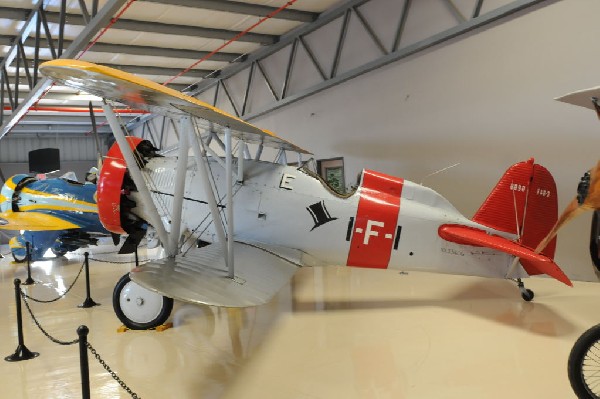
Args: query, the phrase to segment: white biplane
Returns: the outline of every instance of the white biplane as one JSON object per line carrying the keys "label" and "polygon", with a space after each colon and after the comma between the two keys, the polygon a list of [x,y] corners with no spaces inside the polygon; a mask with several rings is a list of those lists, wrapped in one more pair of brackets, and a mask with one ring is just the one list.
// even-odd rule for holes
{"label": "white biplane", "polygon": [[[533,251],[557,220],[557,192],[553,178],[546,169],[531,160],[512,165],[471,220],[464,217],[445,199],[433,190],[406,180],[367,170],[360,173],[357,191],[342,196],[327,186],[321,178],[303,166],[302,157],[307,151],[266,131],[189,96],[136,76],[106,67],[76,60],[55,60],[44,63],[39,70],[56,82],[109,100],[167,115],[176,121],[179,144],[178,156],[160,156],[150,142],[124,135],[110,107],[105,104],[104,109],[118,144],[108,152],[99,178],[97,199],[100,218],[106,228],[115,233],[141,237],[149,224],[154,228],[168,256],[134,269],[120,280],[114,291],[113,304],[118,317],[130,328],[150,328],[163,323],[169,316],[174,298],[194,303],[230,307],[256,306],[268,302],[301,266],[342,265],[371,268],[425,271],[512,279],[517,282],[523,298],[529,302],[534,293],[524,287],[521,278],[531,275],[546,274],[568,285],[571,281],[554,262],[555,240],[540,253]],[[259,160],[265,145],[280,150],[275,163]],[[298,165],[287,165],[286,151],[298,153]],[[215,143],[222,144],[221,150],[211,148]],[[256,147],[255,157],[250,154],[250,146]],[[195,245],[185,247],[190,238]]]}

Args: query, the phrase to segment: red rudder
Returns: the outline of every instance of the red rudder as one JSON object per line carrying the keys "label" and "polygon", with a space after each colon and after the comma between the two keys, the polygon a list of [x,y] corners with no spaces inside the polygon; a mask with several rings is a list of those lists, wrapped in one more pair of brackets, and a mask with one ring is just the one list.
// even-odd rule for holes
{"label": "red rudder", "polygon": [[[527,161],[518,163],[509,168],[473,217],[473,221],[500,231],[516,234],[518,242],[533,250],[550,230],[556,222],[558,214],[558,206],[556,185],[554,179],[548,170],[542,166],[534,163],[533,158]],[[541,253],[553,260],[556,246],[555,238]]]}

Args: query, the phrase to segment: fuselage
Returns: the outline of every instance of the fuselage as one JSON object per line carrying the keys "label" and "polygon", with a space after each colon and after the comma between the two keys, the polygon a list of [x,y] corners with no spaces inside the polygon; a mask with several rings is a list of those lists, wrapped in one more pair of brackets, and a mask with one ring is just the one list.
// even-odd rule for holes
{"label": "fuselage", "polygon": [[[33,218],[26,219],[31,230],[19,225],[20,218],[16,218],[14,226],[11,219],[5,228],[13,226],[12,229],[22,231],[19,235],[11,239],[10,243],[11,251],[20,258],[24,258],[26,254],[26,243],[29,243],[33,259],[41,258],[48,249],[52,249],[56,254],[60,254],[75,250],[83,246],[97,242],[97,236],[104,236],[110,234],[99,221],[95,195],[97,185],[90,183],[82,183],[62,178],[38,179],[25,174],[17,174],[7,180],[0,191],[0,211],[8,213],[5,215],[27,213]],[[49,219],[39,218],[40,222],[33,226],[36,214],[51,217],[53,222],[51,227],[43,223]]]}
{"label": "fuselage", "polygon": [[[442,224],[456,224],[475,227],[495,234],[508,235],[474,222],[461,215],[447,200],[433,190],[406,180],[367,170],[360,173],[357,191],[348,195],[339,195],[327,186],[319,177],[304,169],[265,162],[246,160],[243,182],[234,186],[234,240],[297,250],[302,254],[302,263],[310,266],[327,265],[342,265],[372,268],[389,268],[403,270],[416,270],[495,277],[504,277],[514,257],[488,248],[461,245],[446,241],[439,236],[438,229]],[[185,235],[208,242],[218,241],[205,195],[194,163],[190,161],[188,165],[182,213],[182,230]],[[173,201],[176,158],[152,158],[143,170],[153,183],[152,192],[154,203],[165,224],[169,228],[169,210]],[[225,177],[223,169],[212,159],[209,164],[213,174],[213,183],[219,196],[221,212],[224,216]],[[135,198],[133,191],[130,197],[139,205],[132,212],[148,221],[147,212]],[[520,269],[513,276],[524,275]]]}
{"label": "fuselage", "polygon": [[52,178],[40,180],[24,174],[19,174],[8,179],[0,191],[0,211],[5,212],[9,211],[16,212],[36,212],[55,216],[78,225],[87,230],[94,232],[108,233],[99,221],[97,211],[97,207],[95,198],[96,188],[95,184],[88,183],[84,184],[61,178]]}

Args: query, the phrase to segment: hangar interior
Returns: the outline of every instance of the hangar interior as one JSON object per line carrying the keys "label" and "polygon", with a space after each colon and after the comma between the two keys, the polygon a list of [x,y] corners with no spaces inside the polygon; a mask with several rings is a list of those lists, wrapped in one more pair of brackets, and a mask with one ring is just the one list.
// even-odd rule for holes
{"label": "hangar interior", "polygon": [[[468,218],[475,212],[508,166],[533,157],[556,178],[560,211],[573,199],[581,175],[598,162],[595,144],[600,126],[594,112],[552,100],[560,95],[598,85],[595,16],[600,14],[600,3],[590,0],[457,0],[239,1],[0,1],[1,74],[0,169],[3,182],[15,173],[28,173],[27,151],[50,147],[60,148],[62,173],[72,169],[80,180],[114,141],[98,98],[70,89],[55,87],[36,70],[40,62],[56,58],[77,58],[131,72],[189,94],[311,151],[316,162],[343,158],[343,188],[350,188],[363,167],[431,186]],[[543,276],[526,280],[536,294],[534,302],[523,302],[513,282],[484,278],[326,266],[302,269],[267,305],[237,309],[175,303],[171,330],[116,332],[120,324],[110,305],[114,283],[134,266],[131,255],[116,255],[113,245],[90,246],[63,257],[31,263],[35,285],[25,288],[27,294],[48,299],[62,294],[79,273],[84,251],[91,252],[92,296],[103,305],[83,310],[76,307],[87,295],[80,281],[63,299],[52,304],[30,304],[34,314],[50,335],[69,341],[80,324],[90,327],[90,342],[130,389],[142,397],[271,398],[354,398],[575,397],[567,377],[567,358],[575,340],[597,322],[598,274],[589,257],[591,212],[572,221],[559,232],[556,261],[574,283],[573,289]],[[0,380],[9,397],[78,397],[81,391],[77,348],[48,341],[25,310],[24,329],[27,346],[41,355],[32,360],[4,364]],[[163,151],[177,148],[176,125],[166,118],[117,106],[120,120],[131,134],[148,140]],[[0,263],[4,353],[10,356],[17,342],[13,278],[26,279],[27,271],[4,253]],[[90,357],[91,396],[123,398],[132,396]],[[88,104],[92,101],[100,145],[96,144]],[[160,257],[160,251],[141,248],[140,258]]]}

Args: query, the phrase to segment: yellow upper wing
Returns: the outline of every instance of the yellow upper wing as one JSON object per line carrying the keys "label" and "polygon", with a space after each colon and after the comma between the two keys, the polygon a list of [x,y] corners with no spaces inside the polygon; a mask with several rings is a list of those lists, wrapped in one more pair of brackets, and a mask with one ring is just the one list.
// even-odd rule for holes
{"label": "yellow upper wing", "polygon": [[115,69],[79,60],[63,59],[58,59],[43,63],[40,67],[41,73],[59,83],[101,97],[160,114],[190,114],[222,126],[226,126],[232,128],[232,135],[242,139],[247,142],[262,143],[268,146],[309,154],[309,152],[287,141],[280,138],[270,131],[259,128],[253,125],[195,98],[140,77]]}
{"label": "yellow upper wing", "polygon": [[21,230],[36,231],[59,230],[80,228],[81,227],[58,217],[42,213],[34,212],[14,212],[8,211],[6,212],[0,213],[0,229],[5,230]]}

